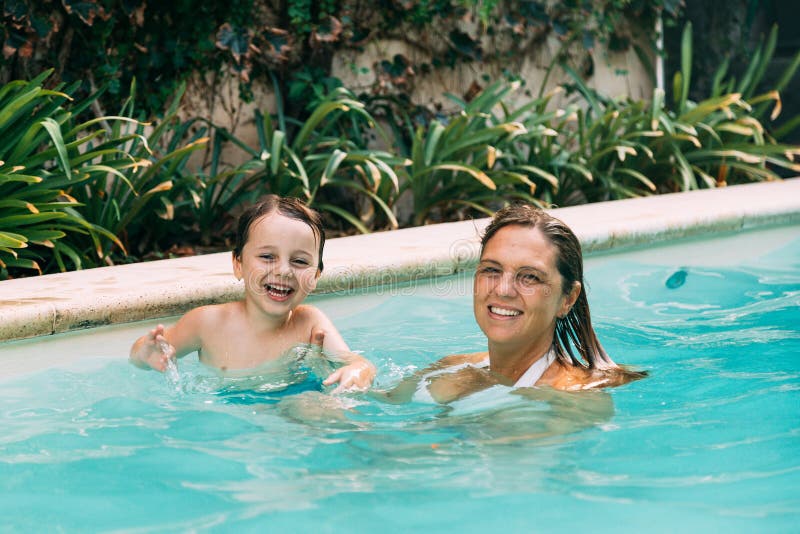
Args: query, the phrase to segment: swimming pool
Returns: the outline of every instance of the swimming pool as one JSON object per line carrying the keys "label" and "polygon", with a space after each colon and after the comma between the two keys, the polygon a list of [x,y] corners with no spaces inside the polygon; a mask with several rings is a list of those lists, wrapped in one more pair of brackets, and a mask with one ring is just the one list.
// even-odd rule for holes
{"label": "swimming pool", "polygon": [[[424,404],[390,405],[361,394],[336,399],[314,391],[279,397],[246,384],[230,396],[238,384],[222,381],[191,361],[182,361],[180,385],[162,375],[133,368],[124,360],[131,340],[153,322],[0,345],[0,479],[2,526],[10,530],[262,531],[395,532],[411,530],[481,532],[496,528],[519,532],[585,529],[593,531],[794,531],[800,519],[800,412],[800,332],[797,325],[800,296],[800,226],[791,226],[616,254],[593,255],[586,262],[590,299],[599,336],[616,360],[652,372],[649,378],[600,394],[543,393],[527,399],[506,391],[475,396],[449,407]],[[378,387],[386,387],[445,353],[483,349],[485,342],[472,317],[469,276],[455,276],[348,297],[320,297],[315,301],[331,315],[352,347],[362,350],[379,365]]]}

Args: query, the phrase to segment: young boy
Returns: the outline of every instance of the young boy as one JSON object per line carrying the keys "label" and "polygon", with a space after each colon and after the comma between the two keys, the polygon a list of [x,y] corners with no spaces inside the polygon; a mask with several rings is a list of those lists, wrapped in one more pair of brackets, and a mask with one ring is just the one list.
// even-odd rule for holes
{"label": "young boy", "polygon": [[368,360],[352,353],[338,331],[324,313],[313,306],[300,304],[315,287],[323,268],[322,258],[325,236],[319,214],[296,199],[269,195],[245,211],[239,219],[235,247],[233,251],[233,268],[235,276],[245,284],[245,297],[242,301],[198,307],[188,312],[173,326],[165,329],[161,324],[138,339],[131,348],[130,359],[136,366],[165,371],[169,359],[197,351],[201,362],[224,371],[256,368],[266,362],[275,360],[298,344],[309,343],[320,345],[324,351],[336,354],[346,363],[323,381],[325,385],[339,383],[334,392],[368,388],[375,376],[375,368]]}

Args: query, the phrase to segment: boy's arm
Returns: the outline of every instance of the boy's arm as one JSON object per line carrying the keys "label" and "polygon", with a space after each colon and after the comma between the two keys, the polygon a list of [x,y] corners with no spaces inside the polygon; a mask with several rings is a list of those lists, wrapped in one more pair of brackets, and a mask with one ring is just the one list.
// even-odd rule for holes
{"label": "boy's arm", "polygon": [[136,340],[131,348],[130,355],[130,361],[139,368],[152,368],[162,372],[166,370],[169,359],[183,356],[195,350],[199,350],[202,344],[200,334],[202,321],[207,312],[202,308],[197,308],[185,314],[176,324],[169,328],[160,325]]}
{"label": "boy's arm", "polygon": [[346,343],[336,328],[323,312],[313,307],[315,320],[312,329],[310,342],[321,347],[325,355],[333,354],[337,360],[346,364],[335,371],[322,382],[326,385],[339,383],[332,393],[337,393],[354,389],[364,390],[369,388],[376,375],[375,366],[367,359],[350,351]]}
{"label": "boy's arm", "polygon": [[164,336],[164,326],[160,324],[144,335],[137,339],[131,347],[129,359],[135,366],[145,369],[152,368],[162,372],[166,370],[168,360],[174,356],[175,352],[174,348],[166,340]]}

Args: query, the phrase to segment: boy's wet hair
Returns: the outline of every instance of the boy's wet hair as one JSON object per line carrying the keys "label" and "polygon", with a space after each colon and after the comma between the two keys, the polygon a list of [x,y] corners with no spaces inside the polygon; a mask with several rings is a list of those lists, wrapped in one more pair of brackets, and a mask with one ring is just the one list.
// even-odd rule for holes
{"label": "boy's wet hair", "polygon": [[246,209],[239,218],[235,244],[233,251],[234,257],[240,260],[243,249],[249,238],[250,229],[253,223],[259,219],[276,211],[283,216],[303,222],[311,228],[319,244],[318,257],[318,269],[321,273],[323,266],[322,258],[325,239],[325,235],[321,217],[317,211],[309,207],[297,198],[283,197],[274,194],[270,194],[263,197],[256,203]]}

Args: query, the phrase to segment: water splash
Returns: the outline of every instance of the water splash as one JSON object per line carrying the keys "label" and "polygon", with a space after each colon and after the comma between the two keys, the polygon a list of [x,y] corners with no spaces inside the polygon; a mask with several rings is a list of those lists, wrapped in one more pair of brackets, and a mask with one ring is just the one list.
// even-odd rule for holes
{"label": "water splash", "polygon": [[[181,380],[180,374],[176,365],[175,358],[169,357],[167,360],[167,364],[165,374],[167,380],[177,393],[182,393]],[[163,340],[159,342],[159,347],[163,354],[170,354],[170,346]]]}

